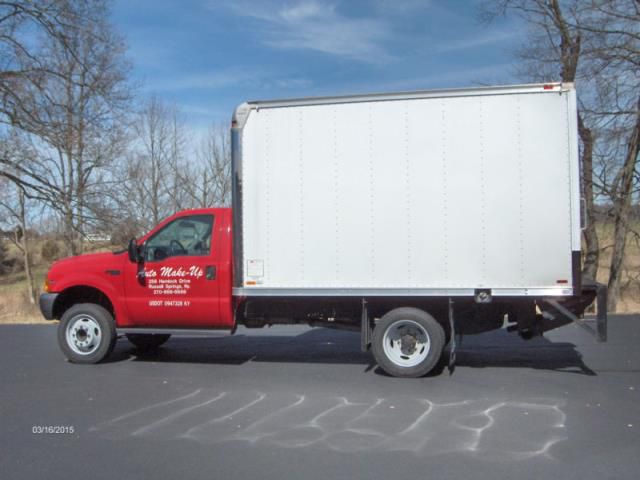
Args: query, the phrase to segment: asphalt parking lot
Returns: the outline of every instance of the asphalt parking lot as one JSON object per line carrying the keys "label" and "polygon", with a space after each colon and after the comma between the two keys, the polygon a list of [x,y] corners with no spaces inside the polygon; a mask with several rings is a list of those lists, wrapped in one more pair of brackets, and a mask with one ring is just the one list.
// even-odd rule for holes
{"label": "asphalt parking lot", "polygon": [[[573,324],[526,343],[504,330],[463,339],[455,372],[419,379],[395,379],[380,373],[369,354],[360,353],[357,333],[299,327],[277,327],[261,330],[239,330],[235,336],[220,338],[173,338],[156,354],[141,354],[123,339],[108,362],[90,367],[65,362],[56,344],[55,326],[0,326],[0,477],[4,479],[224,478],[243,479],[507,478],[636,479],[640,474],[640,316],[611,316],[608,343],[600,344]],[[42,433],[45,426],[59,427],[57,433]]]}

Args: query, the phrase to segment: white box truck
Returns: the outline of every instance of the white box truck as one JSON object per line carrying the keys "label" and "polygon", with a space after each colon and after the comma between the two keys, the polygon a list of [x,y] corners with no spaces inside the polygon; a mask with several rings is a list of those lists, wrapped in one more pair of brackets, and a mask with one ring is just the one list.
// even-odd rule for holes
{"label": "white box truck", "polygon": [[599,317],[593,330],[603,340],[606,333],[606,289],[582,284],[580,276],[580,204],[576,98],[573,84],[550,84],[248,102],[236,108],[231,127],[233,179],[232,208],[208,208],[178,212],[138,239],[132,239],[127,253],[87,255],[57,262],[49,270],[40,304],[45,318],[60,318],[58,340],[67,358],[77,363],[96,363],[108,355],[120,333],[140,348],[156,348],[172,335],[234,330],[238,324],[250,327],[297,323],[361,331],[362,349],[371,349],[378,364],[389,374],[407,377],[421,376],[434,369],[449,344],[449,366],[454,366],[456,334],[473,334],[507,326],[528,338],[578,319],[597,296]]}
{"label": "white box truck", "polygon": [[[374,353],[385,370],[396,375],[425,373],[415,346],[430,335],[405,335],[424,312],[443,328],[445,340],[452,341],[452,331],[473,333],[501,327],[505,314],[525,338],[577,319],[596,296],[597,285],[581,285],[580,270],[581,235],[579,165],[576,94],[574,84],[540,84],[250,102],[238,106],[233,119],[234,295],[244,298],[244,312],[259,325],[291,319],[293,313],[317,314],[316,324],[353,325],[358,305],[366,307],[362,317],[374,317],[381,339],[374,338]],[[606,312],[600,301],[599,335],[604,339]],[[364,346],[370,342],[366,320],[362,322]],[[395,330],[385,324],[400,319]]]}

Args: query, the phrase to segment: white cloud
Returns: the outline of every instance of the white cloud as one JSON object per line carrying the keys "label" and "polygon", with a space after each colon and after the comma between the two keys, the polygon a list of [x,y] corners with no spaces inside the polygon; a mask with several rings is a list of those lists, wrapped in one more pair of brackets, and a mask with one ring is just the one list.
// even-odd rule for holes
{"label": "white cloud", "polygon": [[432,3],[431,0],[373,0],[373,5],[376,10],[385,15],[402,15],[418,13],[432,7]]}
{"label": "white cloud", "polygon": [[215,90],[230,87],[243,87],[257,89],[271,89],[286,90],[309,87],[314,83],[309,79],[292,75],[288,77],[282,76],[284,72],[274,72],[267,70],[248,66],[246,67],[233,67],[205,72],[178,74],[171,77],[149,82],[146,86],[147,90],[154,92],[163,92],[193,90]]}
{"label": "white cloud", "polygon": [[[293,6],[289,8],[283,8],[280,12],[281,16],[288,21],[296,22],[323,15],[323,7],[314,2],[307,1]],[[328,8],[333,9],[333,6]]]}
{"label": "white cloud", "polygon": [[191,73],[177,76],[172,78],[167,78],[154,82],[148,83],[148,88],[153,91],[171,91],[195,89],[215,89],[222,88],[234,85],[240,85],[252,80],[253,76],[247,69],[230,69],[218,70],[213,72]]}
{"label": "white cloud", "polygon": [[518,36],[519,32],[512,30],[505,31],[493,31],[470,37],[468,37],[435,46],[435,50],[439,52],[446,52],[462,50],[475,48],[491,44],[502,42],[509,42]]}
{"label": "white cloud", "polygon": [[490,85],[507,84],[513,81],[511,70],[513,66],[510,62],[494,64],[437,72],[431,74],[373,84],[361,84],[356,87],[358,91],[378,92],[401,91],[407,91],[440,88],[459,88],[483,85]]}
{"label": "white cloud", "polygon": [[391,57],[383,45],[391,36],[390,24],[380,19],[346,16],[340,13],[333,4],[323,3],[316,0],[304,0],[278,7],[270,2],[260,2],[243,0],[228,5],[236,15],[251,18],[257,21],[258,27],[256,31],[264,44],[276,49],[297,50],[310,50],[371,63],[387,62]]}
{"label": "white cloud", "polygon": [[178,106],[180,112],[187,115],[191,117],[203,117],[210,121],[210,119],[221,118],[225,118],[230,116],[230,112],[226,110],[217,108],[210,108],[203,106],[199,104],[196,105],[187,103],[179,103]]}

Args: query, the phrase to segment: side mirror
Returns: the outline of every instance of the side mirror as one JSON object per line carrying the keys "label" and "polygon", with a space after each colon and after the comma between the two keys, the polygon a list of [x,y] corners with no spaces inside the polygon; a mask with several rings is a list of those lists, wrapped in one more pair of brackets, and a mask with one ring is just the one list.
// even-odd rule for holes
{"label": "side mirror", "polygon": [[129,241],[128,248],[128,256],[129,260],[133,263],[138,263],[142,260],[138,247],[137,243],[135,238],[133,238]]}

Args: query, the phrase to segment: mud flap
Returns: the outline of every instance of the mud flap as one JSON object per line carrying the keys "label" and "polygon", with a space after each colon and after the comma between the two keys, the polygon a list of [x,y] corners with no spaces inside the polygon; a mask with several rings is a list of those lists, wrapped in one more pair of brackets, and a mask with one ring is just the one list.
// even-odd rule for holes
{"label": "mud flap", "polygon": [[608,318],[607,313],[608,289],[606,285],[602,284],[597,284],[597,294],[596,298],[597,306],[596,331],[597,335],[597,340],[600,342],[606,342],[607,338]]}
{"label": "mud flap", "polygon": [[364,299],[362,299],[361,329],[361,352],[367,352],[371,346],[372,332],[371,325],[369,319],[367,305],[367,301]]}
{"label": "mud flap", "polygon": [[449,374],[452,375],[455,369],[456,355],[456,341],[455,336],[456,336],[454,316],[454,304],[453,300],[449,297],[449,304],[448,313],[450,332],[449,353],[448,366]]}

